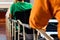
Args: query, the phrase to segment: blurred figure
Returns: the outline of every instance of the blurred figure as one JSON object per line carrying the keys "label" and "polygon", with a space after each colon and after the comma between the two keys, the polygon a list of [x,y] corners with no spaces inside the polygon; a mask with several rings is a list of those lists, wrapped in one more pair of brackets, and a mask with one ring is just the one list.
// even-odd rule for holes
{"label": "blurred figure", "polygon": [[[48,23],[49,19],[52,19],[50,18],[55,17],[58,21],[58,28],[57,26],[58,36],[59,40],[60,40],[60,0],[34,0],[33,8],[32,9],[29,21],[31,27],[35,29],[43,29]],[[45,29],[46,29],[46,28],[45,27]]]}
{"label": "blurred figure", "polygon": [[[25,10],[27,10],[32,8],[32,4],[27,2],[24,2],[24,0],[15,0],[15,2],[11,5],[11,7],[10,7],[10,14],[9,15],[11,19],[15,19],[16,20],[15,12],[21,12]],[[32,37],[30,37],[31,35],[28,34],[26,36],[26,38],[31,40],[32,39]],[[16,29],[18,30],[18,26],[16,26]],[[23,30],[22,28],[20,30],[22,31]],[[28,29],[27,29],[28,32]],[[24,16],[22,15],[22,16]],[[30,14],[30,13],[29,13]],[[21,20],[22,21],[22,20]],[[29,36],[29,37],[28,36]],[[30,37],[30,38],[29,37]]]}
{"label": "blurred figure", "polygon": [[10,10],[10,15],[9,13],[10,18],[12,18],[16,20],[15,13],[16,11],[20,11],[27,10],[32,8],[32,4],[30,3],[24,2],[24,0],[15,0],[15,2],[11,5]]}
{"label": "blurred figure", "polygon": [[[21,11],[25,10],[30,9],[32,8],[32,4],[27,2],[24,2],[24,0],[15,0],[13,4],[12,4],[10,8],[10,12],[9,16],[12,18],[15,17],[14,15],[16,11]],[[12,16],[13,16],[14,17],[12,17]]]}

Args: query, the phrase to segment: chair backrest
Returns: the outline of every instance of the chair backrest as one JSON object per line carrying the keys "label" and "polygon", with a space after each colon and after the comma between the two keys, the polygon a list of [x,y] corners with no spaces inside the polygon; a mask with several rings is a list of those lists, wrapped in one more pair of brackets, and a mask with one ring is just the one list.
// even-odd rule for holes
{"label": "chair backrest", "polygon": [[15,12],[16,21],[17,19],[21,20],[22,23],[28,24],[29,22],[29,18],[31,9],[27,9],[29,10],[20,11],[22,12],[19,11]]}

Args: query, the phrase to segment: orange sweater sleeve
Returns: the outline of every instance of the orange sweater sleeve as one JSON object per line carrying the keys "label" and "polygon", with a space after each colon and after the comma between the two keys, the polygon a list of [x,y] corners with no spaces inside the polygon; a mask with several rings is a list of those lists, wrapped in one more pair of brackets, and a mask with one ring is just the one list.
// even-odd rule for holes
{"label": "orange sweater sleeve", "polygon": [[29,20],[30,27],[34,28],[35,29],[40,29],[44,28],[44,25],[45,27],[48,23],[48,21],[51,17],[50,13],[48,9],[47,2],[46,0],[34,0],[33,8],[32,8]]}
{"label": "orange sweater sleeve", "polygon": [[[34,28],[34,29],[41,29],[44,28],[44,26],[46,26],[48,23],[49,20],[52,16],[56,15],[55,17],[57,18],[58,20],[60,20],[59,18],[60,18],[60,15],[58,15],[58,14],[60,14],[60,0],[34,0],[34,4],[33,4],[33,7],[31,11],[30,18],[29,18],[29,23],[32,28]],[[56,15],[57,14],[57,15]]]}
{"label": "orange sweater sleeve", "polygon": [[56,18],[60,24],[60,0],[56,0],[54,6],[53,4],[54,10],[54,12],[53,13]]}

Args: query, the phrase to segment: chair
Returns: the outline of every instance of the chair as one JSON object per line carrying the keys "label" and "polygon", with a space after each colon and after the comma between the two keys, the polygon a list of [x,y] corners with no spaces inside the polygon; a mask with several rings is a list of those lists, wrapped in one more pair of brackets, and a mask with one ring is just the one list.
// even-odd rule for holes
{"label": "chair", "polygon": [[[29,24],[29,18],[31,9],[27,9],[29,10],[17,11],[16,10],[14,17],[15,15],[16,20],[20,20],[21,22],[25,24]],[[32,34],[33,33],[33,29],[29,29],[25,27],[25,32],[28,34]],[[14,18],[13,17],[13,19],[14,19]]]}
{"label": "chair", "polygon": [[15,15],[14,16],[16,17],[16,21],[17,19],[21,20],[22,23],[29,24],[29,18],[31,9],[27,9],[29,10],[24,10],[20,12],[20,11],[15,12]]}

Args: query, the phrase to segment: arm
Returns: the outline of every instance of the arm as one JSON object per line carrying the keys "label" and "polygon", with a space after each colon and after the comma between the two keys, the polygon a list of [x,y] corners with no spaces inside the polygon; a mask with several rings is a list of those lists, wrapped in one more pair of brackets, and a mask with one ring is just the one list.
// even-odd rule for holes
{"label": "arm", "polygon": [[13,18],[12,14],[9,14],[9,18],[13,19],[11,18]]}
{"label": "arm", "polygon": [[54,15],[58,21],[59,23],[60,21],[60,0],[56,0],[55,3],[54,7],[53,5],[54,9]]}
{"label": "arm", "polygon": [[[45,4],[43,0],[34,0],[33,8],[32,9],[29,20],[30,26],[35,29],[38,28],[36,29],[40,29],[45,28],[43,27],[47,25],[45,24],[47,24],[50,17],[50,15],[46,13],[48,12],[44,11],[46,10]],[[44,7],[45,7],[45,8],[44,9]],[[46,18],[46,19],[45,20],[45,18]]]}
{"label": "arm", "polygon": [[10,10],[9,17],[9,18],[13,18],[13,14],[14,8],[14,4],[12,4],[9,10]]}
{"label": "arm", "polygon": [[57,29],[58,35],[59,40],[60,40],[60,0],[56,0],[55,2],[54,9],[54,15],[58,21],[58,25]]}

